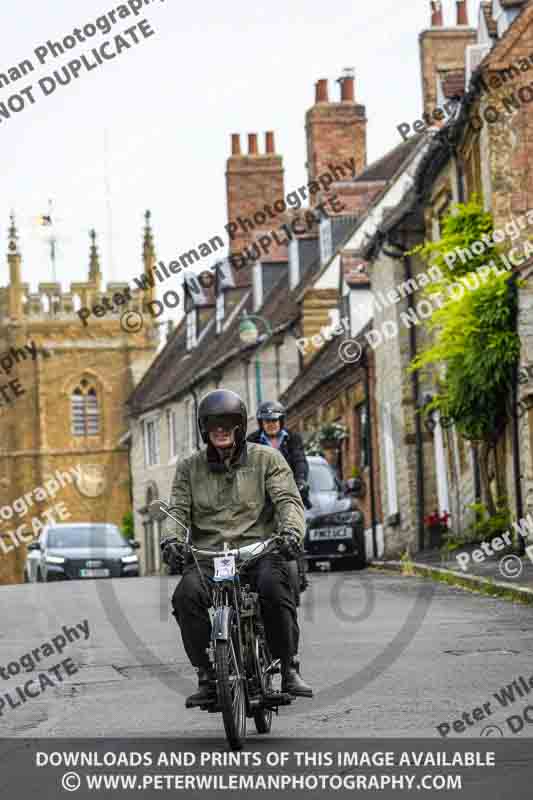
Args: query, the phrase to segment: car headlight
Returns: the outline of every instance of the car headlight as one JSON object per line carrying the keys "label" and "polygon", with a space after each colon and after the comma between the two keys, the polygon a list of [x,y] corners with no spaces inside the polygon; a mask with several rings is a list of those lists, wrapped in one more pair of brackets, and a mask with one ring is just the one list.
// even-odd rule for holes
{"label": "car headlight", "polygon": [[63,557],[55,556],[51,555],[47,555],[45,559],[46,563],[51,564],[64,564],[65,562],[65,558]]}
{"label": "car headlight", "polygon": [[350,525],[354,523],[357,519],[357,514],[351,511],[337,513],[331,516],[331,520],[332,524],[337,525]]}
{"label": "car headlight", "polygon": [[126,556],[125,556],[121,558],[121,560],[123,564],[130,564],[138,562],[138,556],[134,554]]}

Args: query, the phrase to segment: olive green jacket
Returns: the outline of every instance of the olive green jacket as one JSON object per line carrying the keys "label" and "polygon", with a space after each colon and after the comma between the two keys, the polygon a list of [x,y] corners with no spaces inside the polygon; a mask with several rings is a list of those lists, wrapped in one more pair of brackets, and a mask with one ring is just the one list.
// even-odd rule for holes
{"label": "olive green jacket", "polygon": [[[220,466],[220,472],[213,472],[208,462],[206,449],[198,451],[178,464],[172,486],[170,505],[177,507],[172,513],[191,529],[192,543],[201,548],[222,548],[224,541],[234,547],[265,539],[282,530],[292,530],[303,539],[305,530],[304,507],[290,468],[282,454],[268,446],[248,443],[238,463],[229,467]],[[184,530],[168,519],[165,534],[175,533],[180,540],[184,538]]]}

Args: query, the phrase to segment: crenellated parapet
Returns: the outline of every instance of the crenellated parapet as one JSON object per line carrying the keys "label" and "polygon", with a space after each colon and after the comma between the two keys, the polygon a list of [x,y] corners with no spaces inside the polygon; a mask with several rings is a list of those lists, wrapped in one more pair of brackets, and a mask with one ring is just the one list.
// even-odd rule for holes
{"label": "crenellated parapet", "polygon": [[[22,259],[18,242],[19,238],[13,213],[11,213],[8,234],[8,258],[10,281],[8,286],[0,288],[0,323],[19,321],[23,322],[60,321],[79,320],[78,311],[83,308],[91,308],[97,305],[115,306],[113,311],[108,311],[105,316],[92,318],[91,323],[96,324],[119,318],[127,310],[142,312],[146,305],[154,296],[154,289],[130,289],[130,297],[117,307],[113,302],[113,297],[118,294],[124,295],[129,286],[128,282],[112,282],[102,287],[102,276],[96,240],[96,232],[92,229],[89,234],[90,238],[88,281],[71,283],[68,291],[62,291],[61,284],[56,282],[39,282],[37,293],[31,291],[30,284],[22,282],[21,271]],[[150,224],[150,212],[146,212],[143,243],[143,256],[144,271],[148,273],[154,267],[156,257],[152,230]]]}

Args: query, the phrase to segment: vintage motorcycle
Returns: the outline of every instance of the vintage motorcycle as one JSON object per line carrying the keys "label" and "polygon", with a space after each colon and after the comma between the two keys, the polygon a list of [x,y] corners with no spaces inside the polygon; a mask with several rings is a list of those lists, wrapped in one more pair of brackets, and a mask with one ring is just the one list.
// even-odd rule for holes
{"label": "vintage motorcycle", "polygon": [[[280,661],[272,659],[267,645],[258,596],[246,581],[246,570],[259,559],[276,548],[281,536],[275,536],[267,540],[235,549],[213,550],[198,549],[192,545],[190,532],[171,511],[175,510],[162,501],[158,501],[150,506],[151,516],[160,520],[168,516],[185,530],[185,540],[181,543],[184,553],[189,553],[196,565],[211,597],[210,617],[212,630],[208,657],[216,673],[216,694],[209,703],[189,704],[212,713],[222,713],[226,736],[231,748],[237,750],[242,748],[246,734],[246,718],[253,718],[257,732],[263,734],[270,733],[273,715],[282,706],[292,704],[292,695],[273,690],[273,676],[280,673]],[[214,575],[209,579],[201,570],[196,557],[213,558]]]}

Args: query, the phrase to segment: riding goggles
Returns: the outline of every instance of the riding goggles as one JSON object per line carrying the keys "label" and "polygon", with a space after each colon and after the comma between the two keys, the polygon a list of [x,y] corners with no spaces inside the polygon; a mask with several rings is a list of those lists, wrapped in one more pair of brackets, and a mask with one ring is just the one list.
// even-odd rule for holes
{"label": "riding goggles", "polygon": [[206,418],[205,423],[205,429],[209,432],[219,429],[230,432],[240,425],[241,420],[239,416],[233,415],[226,415],[220,416],[214,415]]}

